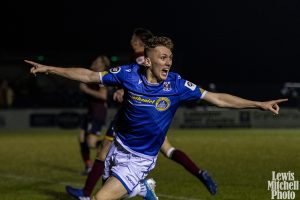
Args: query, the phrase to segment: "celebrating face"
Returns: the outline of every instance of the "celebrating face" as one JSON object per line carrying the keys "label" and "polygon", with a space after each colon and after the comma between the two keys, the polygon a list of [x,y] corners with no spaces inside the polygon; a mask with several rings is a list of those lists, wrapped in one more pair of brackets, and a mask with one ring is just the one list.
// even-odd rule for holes
{"label": "celebrating face", "polygon": [[149,82],[154,83],[158,83],[162,81],[166,80],[172,64],[173,55],[171,51],[171,50],[164,46],[157,46],[149,51],[147,56],[145,59],[145,65],[147,68],[147,78]]}

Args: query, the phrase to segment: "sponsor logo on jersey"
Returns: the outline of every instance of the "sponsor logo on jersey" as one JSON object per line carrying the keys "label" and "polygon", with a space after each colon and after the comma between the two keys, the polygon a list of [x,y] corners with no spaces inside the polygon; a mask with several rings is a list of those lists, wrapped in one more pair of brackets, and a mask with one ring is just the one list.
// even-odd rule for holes
{"label": "sponsor logo on jersey", "polygon": [[109,70],[111,73],[116,73],[120,72],[121,68],[122,67],[114,67]]}
{"label": "sponsor logo on jersey", "polygon": [[159,98],[155,100],[155,97],[154,99],[148,98],[143,97],[134,95],[129,95],[130,99],[129,100],[130,103],[139,106],[151,106],[155,107],[158,111],[163,111],[167,110],[170,106],[171,105],[171,101],[166,97],[159,97]]}
{"label": "sponsor logo on jersey", "polygon": [[169,82],[164,82],[163,85],[163,90],[166,91],[171,91],[172,90],[171,85],[171,83]]}
{"label": "sponsor logo on jersey", "polygon": [[157,99],[155,105],[156,109],[159,111],[163,111],[167,110],[170,106],[171,103],[169,99],[165,97],[160,97],[162,98]]}
{"label": "sponsor logo on jersey", "polygon": [[196,85],[193,83],[189,81],[186,81],[184,85],[186,86],[184,87],[186,87],[193,91],[196,89]]}
{"label": "sponsor logo on jersey", "polygon": [[138,102],[146,103],[153,104],[155,103],[155,100],[150,99],[146,99],[139,96],[135,96],[131,95],[129,96],[134,100]]}

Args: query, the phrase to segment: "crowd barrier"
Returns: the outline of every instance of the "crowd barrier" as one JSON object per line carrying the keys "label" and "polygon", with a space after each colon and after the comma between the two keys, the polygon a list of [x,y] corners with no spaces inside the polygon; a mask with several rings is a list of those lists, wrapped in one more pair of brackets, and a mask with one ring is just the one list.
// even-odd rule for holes
{"label": "crowd barrier", "polygon": [[[276,116],[269,112],[252,109],[239,110],[231,109],[221,109],[213,107],[197,107],[192,109],[188,108],[181,108],[177,111],[172,123],[171,128],[212,128],[235,127],[264,128],[300,128],[300,110],[292,108],[282,108],[280,111],[280,115]],[[48,127],[73,128],[79,127],[81,115],[85,113],[85,109],[29,109],[15,110],[0,110],[0,128],[15,129],[37,128]],[[111,121],[117,110],[115,109],[109,109],[108,113],[107,122]]]}

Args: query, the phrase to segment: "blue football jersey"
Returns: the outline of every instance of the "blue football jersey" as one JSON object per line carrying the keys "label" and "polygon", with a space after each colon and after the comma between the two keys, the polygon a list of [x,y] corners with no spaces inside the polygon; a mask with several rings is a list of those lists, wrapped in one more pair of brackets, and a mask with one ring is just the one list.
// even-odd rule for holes
{"label": "blue football jersey", "polygon": [[183,101],[199,100],[204,95],[205,91],[189,81],[182,79],[177,73],[169,72],[167,79],[161,83],[153,84],[148,82],[143,72],[143,66],[135,64],[112,68],[107,72],[100,73],[100,82],[105,85],[116,85],[125,89],[123,105],[119,111],[116,121],[116,127],[117,136],[125,146],[136,152],[146,155],[153,156],[157,155],[163,142],[174,115],[177,109]]}

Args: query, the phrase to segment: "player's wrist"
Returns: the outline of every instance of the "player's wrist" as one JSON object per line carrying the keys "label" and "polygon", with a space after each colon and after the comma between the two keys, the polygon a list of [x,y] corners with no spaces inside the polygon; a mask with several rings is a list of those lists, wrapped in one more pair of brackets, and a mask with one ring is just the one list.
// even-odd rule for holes
{"label": "player's wrist", "polygon": [[263,102],[261,102],[255,101],[254,104],[255,102],[255,107],[257,107],[259,109],[264,110]]}
{"label": "player's wrist", "polygon": [[48,66],[44,66],[45,68],[45,73],[47,74],[51,73],[55,73],[54,68],[55,67]]}

